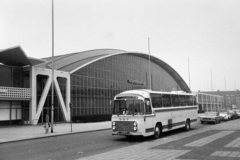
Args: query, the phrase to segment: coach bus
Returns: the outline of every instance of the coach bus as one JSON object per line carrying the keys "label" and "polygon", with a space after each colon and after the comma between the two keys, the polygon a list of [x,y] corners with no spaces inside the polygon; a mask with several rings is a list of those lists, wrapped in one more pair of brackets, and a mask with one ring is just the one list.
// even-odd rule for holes
{"label": "coach bus", "polygon": [[168,92],[161,92],[149,90],[130,90],[121,93],[115,96],[113,105],[112,122],[112,135],[123,135],[127,137],[138,136],[152,136],[157,139],[162,136],[162,133],[168,131],[179,128],[183,128],[187,131],[190,130],[192,123],[197,122],[197,111],[198,109],[195,95],[190,93],[186,93],[182,91]]}

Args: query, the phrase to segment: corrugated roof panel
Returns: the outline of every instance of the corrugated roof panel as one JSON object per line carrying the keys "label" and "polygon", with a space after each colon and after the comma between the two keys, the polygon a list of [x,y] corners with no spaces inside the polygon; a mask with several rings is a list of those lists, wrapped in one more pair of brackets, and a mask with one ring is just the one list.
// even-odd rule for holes
{"label": "corrugated roof panel", "polygon": [[78,68],[83,65],[84,65],[89,62],[93,61],[103,56],[101,55],[99,56],[97,56],[81,60],[78,61],[65,66],[62,68],[60,68],[60,70],[68,72],[70,72],[76,69],[77,68]]}
{"label": "corrugated roof panel", "polygon": [[[82,59],[86,59],[92,57],[98,56],[102,56],[106,55],[111,54],[123,53],[127,51],[111,49],[100,49],[98,50],[94,50],[82,52],[71,54],[67,55],[57,59],[58,60],[54,60],[54,68],[58,69],[63,68],[65,67],[63,66],[69,66],[67,65],[72,64],[76,62],[77,62]],[[48,63],[48,66],[52,67],[52,63]]]}

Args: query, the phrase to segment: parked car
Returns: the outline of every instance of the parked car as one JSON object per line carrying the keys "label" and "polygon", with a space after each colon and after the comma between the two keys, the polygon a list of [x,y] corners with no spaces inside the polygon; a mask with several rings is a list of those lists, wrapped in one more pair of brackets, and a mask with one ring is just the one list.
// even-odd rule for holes
{"label": "parked car", "polygon": [[221,115],[221,120],[223,121],[227,121],[231,119],[231,117],[228,111],[226,110],[221,110],[219,113],[220,117]]}
{"label": "parked car", "polygon": [[221,119],[223,118],[219,115],[219,112],[206,112],[204,115],[200,116],[200,120],[203,125],[204,122],[208,122],[206,123],[211,122],[217,124],[217,123],[221,123]]}
{"label": "parked car", "polygon": [[236,110],[236,112],[239,119],[240,117],[240,110]]}
{"label": "parked car", "polygon": [[231,120],[236,119],[238,118],[237,112],[234,110],[228,110],[228,111],[230,115],[230,119],[233,119]]}

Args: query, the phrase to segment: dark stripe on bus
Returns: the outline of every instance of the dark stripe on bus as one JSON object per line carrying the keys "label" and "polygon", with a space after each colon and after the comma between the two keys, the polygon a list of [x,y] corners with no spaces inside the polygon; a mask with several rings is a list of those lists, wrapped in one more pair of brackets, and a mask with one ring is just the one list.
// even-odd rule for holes
{"label": "dark stripe on bus", "polygon": [[[185,123],[185,121],[183,121],[181,122],[169,124],[162,126],[162,129],[171,129],[173,127],[179,126],[180,125],[184,125]],[[171,126],[171,127],[170,128],[170,126]]]}
{"label": "dark stripe on bus", "polygon": [[[162,129],[172,129],[170,128],[174,127],[181,125],[184,125],[185,123],[185,121],[181,121],[183,122],[173,123],[162,126]],[[145,130],[147,132],[145,133],[152,132],[154,131],[154,128],[149,128]],[[192,119],[189,121],[194,122],[198,121],[196,120],[198,119]]]}
{"label": "dark stripe on bus", "polygon": [[184,108],[180,107],[176,108],[168,107],[170,108],[164,108],[154,109],[155,112],[162,112],[173,111],[186,110],[190,110],[197,109],[197,107],[192,107]]}
{"label": "dark stripe on bus", "polygon": [[151,132],[155,131],[154,130],[154,128],[149,128],[145,129],[145,131],[146,133]]}

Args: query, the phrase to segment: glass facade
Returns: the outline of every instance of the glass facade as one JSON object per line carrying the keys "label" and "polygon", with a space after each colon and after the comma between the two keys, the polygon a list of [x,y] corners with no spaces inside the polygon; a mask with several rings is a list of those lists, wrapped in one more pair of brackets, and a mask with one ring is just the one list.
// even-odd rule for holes
{"label": "glass facade", "polygon": [[216,95],[206,94],[198,92],[196,93],[197,95],[199,109],[198,110],[199,113],[203,113],[209,111],[221,111],[219,110],[224,109],[223,106],[224,103],[223,102],[224,98],[220,96]]}
{"label": "glass facade", "polygon": [[[92,63],[78,70],[71,74],[71,100],[73,109],[72,116],[93,115],[112,114],[112,110],[110,102],[115,95],[123,91],[134,89],[147,89],[150,83],[148,82],[149,72],[149,60],[140,57],[124,54],[120,55],[116,55],[102,59],[98,61]],[[151,81],[152,89],[158,91],[165,91],[180,90],[179,86],[171,76],[163,69],[155,63],[151,63],[151,75],[152,79]]]}
{"label": "glass facade", "polygon": [[[23,82],[23,81],[25,77],[24,78],[24,73],[22,68],[12,67],[8,66],[0,65],[0,86],[11,87],[24,87]],[[28,86],[30,85],[26,86],[26,87],[30,87]]]}
{"label": "glass facade", "polygon": [[25,100],[19,100],[19,95],[26,92],[19,92],[21,89],[18,88],[30,88],[30,71],[28,71],[28,68],[14,67],[15,66],[0,65],[0,86],[2,87],[6,87],[8,88],[7,95],[6,97],[2,96],[1,98],[3,99],[7,97],[12,99],[13,100],[6,99],[8,100],[1,100],[0,103],[0,125],[24,124],[24,121],[29,121],[29,101]]}
{"label": "glass facade", "polygon": [[[52,87],[50,87],[42,112],[39,119],[38,123],[44,123],[45,121],[46,114],[48,114],[51,120],[51,113],[52,95]],[[54,90],[54,122],[60,122],[64,121],[63,115],[60,104],[57,97],[56,90]],[[43,91],[46,84],[47,80],[49,77],[44,75],[38,75],[37,78],[37,104],[38,104],[42,96]],[[66,80],[67,79],[58,77],[57,79],[65,104],[66,102]]]}

